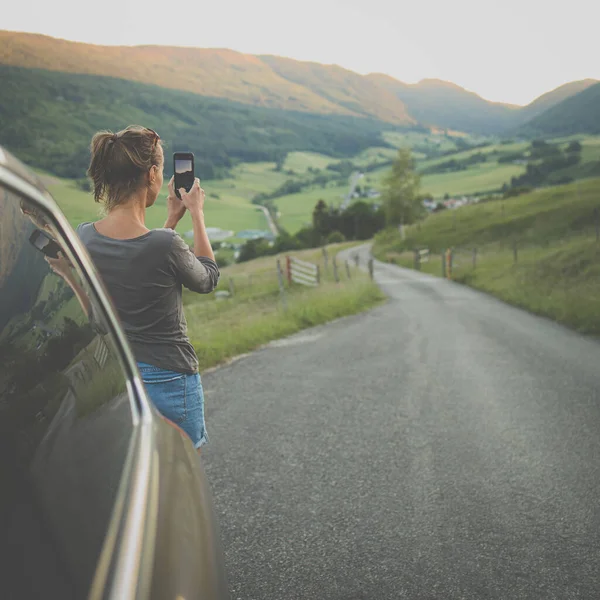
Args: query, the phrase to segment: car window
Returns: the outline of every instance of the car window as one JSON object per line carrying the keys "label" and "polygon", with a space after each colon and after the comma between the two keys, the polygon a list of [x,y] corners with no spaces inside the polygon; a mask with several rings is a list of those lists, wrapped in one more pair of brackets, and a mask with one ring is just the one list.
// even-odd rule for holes
{"label": "car window", "polygon": [[67,245],[47,214],[30,202],[0,186],[0,491],[0,548],[2,557],[2,597],[85,597],[93,579],[115,502],[133,430],[133,408],[119,354],[101,312],[77,267],[69,261]]}

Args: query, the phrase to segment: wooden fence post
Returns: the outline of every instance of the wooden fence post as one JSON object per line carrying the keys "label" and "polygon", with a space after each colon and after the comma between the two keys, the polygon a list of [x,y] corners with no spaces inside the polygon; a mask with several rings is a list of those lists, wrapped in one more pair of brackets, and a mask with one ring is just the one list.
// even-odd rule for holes
{"label": "wooden fence post", "polygon": [[318,265],[316,265],[317,273],[316,271],[316,276],[317,284],[320,284],[321,280],[321,273],[320,266]]}
{"label": "wooden fence post", "polygon": [[288,256],[286,256],[286,270],[288,282],[289,285],[291,285],[292,281],[291,262],[291,258]]}
{"label": "wooden fence post", "polygon": [[371,281],[372,280],[374,279],[374,262],[373,258],[370,258],[368,262],[368,268]]}
{"label": "wooden fence post", "polygon": [[325,245],[322,249],[323,256],[324,262],[324,266],[326,273],[328,269],[328,252],[326,247]]}
{"label": "wooden fence post", "polygon": [[347,276],[348,279],[351,279],[351,273],[349,263],[347,259],[345,262],[345,264]]}
{"label": "wooden fence post", "polygon": [[451,249],[447,249],[446,252],[446,275],[447,279],[452,279],[453,259],[453,250]]}
{"label": "wooden fence post", "polygon": [[336,283],[339,282],[339,277],[337,264],[336,255],[334,255],[332,261],[334,279]]}
{"label": "wooden fence post", "polygon": [[358,253],[357,252],[354,256],[355,264],[357,268],[359,265],[360,258]]}
{"label": "wooden fence post", "polygon": [[420,260],[420,253],[419,249],[415,249],[414,252],[414,269],[418,271],[420,271],[421,267]]}
{"label": "wooden fence post", "polygon": [[277,259],[277,272],[278,282],[280,293],[281,298],[284,311],[287,311],[287,301],[285,288],[284,283],[284,279],[280,261],[281,260]]}
{"label": "wooden fence post", "polygon": [[447,251],[443,250],[441,255],[442,271],[442,277],[445,278],[447,277],[447,257],[446,255]]}

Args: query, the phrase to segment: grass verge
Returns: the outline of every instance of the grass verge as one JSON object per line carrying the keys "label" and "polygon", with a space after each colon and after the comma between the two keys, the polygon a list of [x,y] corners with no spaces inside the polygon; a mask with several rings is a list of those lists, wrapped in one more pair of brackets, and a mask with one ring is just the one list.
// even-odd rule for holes
{"label": "grass verge", "polygon": [[285,257],[268,257],[228,267],[223,270],[218,290],[233,290],[233,297],[218,300],[214,295],[202,296],[186,293],[184,299],[189,335],[198,355],[201,370],[220,364],[237,355],[251,351],[268,342],[341,317],[359,313],[382,302],[385,297],[376,284],[370,281],[367,275],[352,266],[349,279],[345,265],[339,265],[340,282],[335,282],[331,263],[333,256],[350,244],[329,245],[329,266],[326,271],[322,252],[313,250],[293,253],[297,257],[319,264],[321,268],[321,284],[315,288],[285,284],[287,304],[287,311],[283,306],[276,273],[276,262],[278,258],[285,266]]}
{"label": "grass verge", "polygon": [[[547,317],[585,334],[600,335],[600,248],[591,237],[580,237],[547,247],[531,247],[519,250],[516,265],[512,250],[490,246],[477,253],[477,268],[473,269],[472,252],[457,252],[454,259],[453,280],[490,294],[504,301],[539,315]],[[387,256],[394,263],[407,268],[414,268],[414,260],[411,252]],[[422,265],[421,271],[438,276],[442,275],[441,257],[434,256],[431,262]]]}

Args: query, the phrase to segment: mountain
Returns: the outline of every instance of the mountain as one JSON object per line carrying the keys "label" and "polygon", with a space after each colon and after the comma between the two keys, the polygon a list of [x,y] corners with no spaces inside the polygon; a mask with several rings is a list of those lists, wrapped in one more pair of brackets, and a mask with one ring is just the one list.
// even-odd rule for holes
{"label": "mountain", "polygon": [[132,122],[143,123],[158,129],[173,145],[185,143],[198,154],[208,177],[228,167],[232,160],[275,160],[289,150],[310,150],[336,156],[348,156],[370,145],[386,145],[379,136],[384,129],[429,126],[483,135],[508,133],[570,99],[595,88],[592,80],[572,82],[542,96],[525,108],[491,102],[454,84],[430,78],[410,85],[383,74],[360,75],[338,66],[299,61],[270,55],[254,56],[228,50],[153,46],[117,47],[77,43],[34,34],[0,31],[0,140],[25,161],[43,155],[46,166],[58,174],[81,173],[91,132],[101,128],[119,128]]}
{"label": "mountain", "polygon": [[[0,64],[80,74],[108,76],[173,89],[191,92],[203,96],[221,98],[256,106],[314,113],[365,116],[400,125],[409,125],[413,123],[402,103],[387,92],[367,82],[361,87],[361,76],[335,66],[315,65],[314,85],[310,86],[295,82],[291,63],[296,63],[298,73],[307,73],[306,63],[243,54],[230,50],[154,46],[120,47],[92,45],[61,40],[41,35],[0,31]],[[350,84],[348,90],[344,90],[345,83]]]}
{"label": "mountain", "polygon": [[367,76],[370,80],[393,93],[406,105],[409,114],[422,124],[472,133],[487,134],[501,134],[511,130],[517,126],[528,121],[566,99],[573,96],[597,83],[597,80],[589,79],[568,83],[544,94],[525,107],[491,102],[452,83],[434,79],[425,79],[415,84],[406,84],[384,74],[371,74]]}
{"label": "mountain", "polygon": [[519,120],[523,123],[530,120],[570,97],[574,96],[589,87],[598,83],[598,81],[593,79],[585,79],[565,84],[553,90],[542,95],[528,105],[522,108],[519,112]]}
{"label": "mountain", "polygon": [[279,76],[312,92],[332,103],[356,114],[364,116],[373,116],[388,122],[406,124],[414,124],[415,120],[408,112],[403,102],[392,92],[363,76],[335,65],[323,65],[312,62],[303,62],[275,56],[260,56],[261,60],[270,66]]}
{"label": "mountain", "polygon": [[[327,115],[252,106],[227,100],[204,97],[188,92],[163,88],[114,78],[14,67],[0,64],[0,142],[24,161],[61,176],[77,178],[84,176],[89,159],[89,144],[93,134],[100,129],[118,130],[132,123],[142,124],[157,130],[164,142],[166,153],[184,149],[195,153],[197,170],[206,180],[217,176],[235,162],[278,161],[286,152],[300,150],[318,152],[334,157],[350,157],[372,146],[388,146],[381,136],[382,131],[393,126],[375,120],[344,115]],[[171,163],[166,161],[167,172],[171,173]]]}
{"label": "mountain", "polygon": [[473,93],[455,84],[435,79],[426,79],[414,84],[406,84],[384,74],[371,74],[366,77],[373,82],[395,94],[406,106],[410,115],[423,124],[472,133],[483,134],[500,133],[512,124],[519,107],[511,105],[490,102]]}
{"label": "mountain", "polygon": [[600,83],[595,83],[573,96],[567,98],[527,122],[518,130],[522,135],[537,136],[559,136],[585,133],[590,134],[600,134]]}

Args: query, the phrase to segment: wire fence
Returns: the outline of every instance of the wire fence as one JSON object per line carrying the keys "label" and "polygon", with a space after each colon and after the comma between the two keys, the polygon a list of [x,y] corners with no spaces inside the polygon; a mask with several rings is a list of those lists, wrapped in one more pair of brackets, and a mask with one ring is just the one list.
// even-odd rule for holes
{"label": "wire fence", "polygon": [[488,266],[492,263],[500,265],[510,264],[517,266],[524,262],[542,262],[550,259],[555,254],[560,252],[588,250],[595,250],[600,262],[600,238],[595,232],[583,231],[570,233],[559,238],[549,239],[545,242],[533,241],[526,238],[509,240],[487,244],[469,245],[447,248],[440,251],[435,251],[428,248],[420,248],[412,251],[412,266],[415,270],[438,274],[445,278],[454,279],[461,276],[470,271],[474,272],[479,269]]}
{"label": "wire fence", "polygon": [[[565,231],[562,224],[557,224],[557,231],[547,230],[546,235],[534,230],[526,230],[522,232],[513,232],[492,242],[469,243],[443,248],[417,247],[412,250],[412,267],[417,270],[424,270],[451,279],[490,264],[490,263],[519,265],[522,261],[546,261],[553,252],[566,251],[571,247],[577,251],[595,249],[600,256],[600,211],[597,207],[587,218],[583,217],[580,221],[571,224],[571,228]],[[391,257],[391,263],[396,261]]]}

